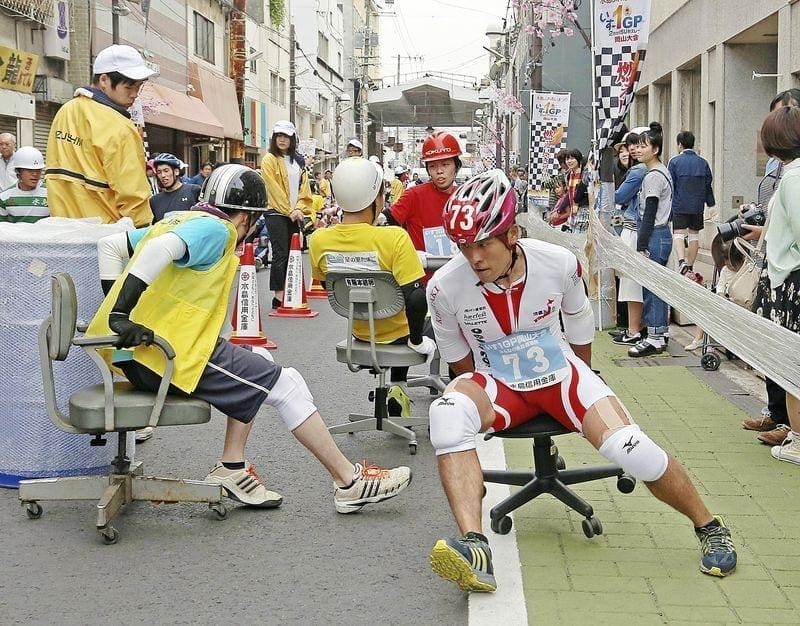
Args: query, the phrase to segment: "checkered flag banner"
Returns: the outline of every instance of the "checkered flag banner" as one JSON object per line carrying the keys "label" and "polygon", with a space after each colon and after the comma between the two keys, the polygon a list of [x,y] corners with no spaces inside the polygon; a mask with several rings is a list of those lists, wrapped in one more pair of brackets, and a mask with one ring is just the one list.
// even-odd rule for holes
{"label": "checkered flag banner", "polygon": [[555,156],[558,151],[566,147],[571,93],[537,92],[531,92],[531,110],[529,168],[529,180],[532,187],[541,189],[546,181],[558,171],[558,163]]}
{"label": "checkered flag banner", "polygon": [[638,50],[630,46],[623,46],[615,52],[612,48],[602,48],[595,55],[595,74],[597,95],[596,116],[597,151],[601,151],[608,146],[614,136],[620,131],[631,104],[641,73],[641,67],[647,50]]}

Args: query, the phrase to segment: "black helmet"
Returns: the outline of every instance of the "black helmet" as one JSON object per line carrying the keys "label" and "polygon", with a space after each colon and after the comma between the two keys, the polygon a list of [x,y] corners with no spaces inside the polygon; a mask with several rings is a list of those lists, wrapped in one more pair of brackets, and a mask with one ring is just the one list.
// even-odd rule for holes
{"label": "black helmet", "polygon": [[169,165],[174,168],[182,169],[183,165],[182,161],[172,154],[168,153],[160,153],[154,157],[153,160],[154,165],[165,164]]}
{"label": "black helmet", "polygon": [[241,210],[258,212],[265,211],[267,207],[267,194],[265,185],[260,175],[252,169],[240,164],[226,164],[215,168],[203,184],[199,197],[199,202],[206,202],[227,212],[231,210]]}

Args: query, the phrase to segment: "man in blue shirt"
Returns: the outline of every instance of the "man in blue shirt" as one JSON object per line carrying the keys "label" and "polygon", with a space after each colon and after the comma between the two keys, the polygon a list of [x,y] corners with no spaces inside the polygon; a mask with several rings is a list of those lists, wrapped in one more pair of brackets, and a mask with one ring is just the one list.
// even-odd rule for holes
{"label": "man in blue shirt", "polygon": [[[712,175],[708,162],[693,150],[695,138],[691,131],[681,131],[677,136],[678,154],[669,161],[668,167],[674,185],[672,209],[673,231],[673,244],[678,260],[680,274],[692,272],[699,248],[699,231],[703,229],[704,206],[713,207],[715,202],[712,186]],[[684,242],[688,240],[688,250]]]}

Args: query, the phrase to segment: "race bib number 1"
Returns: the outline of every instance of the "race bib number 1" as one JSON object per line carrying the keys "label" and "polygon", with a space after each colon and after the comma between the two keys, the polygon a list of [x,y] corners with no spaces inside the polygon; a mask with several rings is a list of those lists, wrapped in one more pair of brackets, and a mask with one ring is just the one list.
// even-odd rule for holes
{"label": "race bib number 1", "polygon": [[547,329],[539,332],[521,331],[492,342],[485,343],[483,347],[488,357],[493,375],[511,388],[518,391],[530,391],[560,383],[568,374],[569,366],[558,342]]}
{"label": "race bib number 1", "polygon": [[425,248],[425,252],[429,255],[443,257],[450,257],[455,255],[458,251],[457,247],[447,236],[443,226],[437,227],[423,228],[423,237]]}

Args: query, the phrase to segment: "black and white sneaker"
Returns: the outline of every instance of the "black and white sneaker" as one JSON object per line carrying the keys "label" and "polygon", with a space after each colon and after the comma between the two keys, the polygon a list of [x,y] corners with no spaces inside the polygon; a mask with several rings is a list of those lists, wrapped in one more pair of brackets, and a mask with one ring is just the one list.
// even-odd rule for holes
{"label": "black and white sneaker", "polygon": [[642,340],[628,350],[628,355],[631,357],[644,357],[663,353],[666,348],[665,345],[657,346],[646,340]]}
{"label": "black and white sneaker", "polygon": [[377,503],[395,497],[400,493],[410,484],[412,477],[411,471],[408,467],[402,466],[391,469],[385,469],[373,464],[356,463],[353,483],[349,487],[343,488],[334,484],[334,500],[335,508],[338,513],[347,514],[357,512],[368,504]]}
{"label": "black and white sneaker", "polygon": [[621,345],[633,346],[642,341],[642,337],[640,333],[634,335],[630,335],[626,328],[620,335],[613,337],[612,341],[616,344]]}

